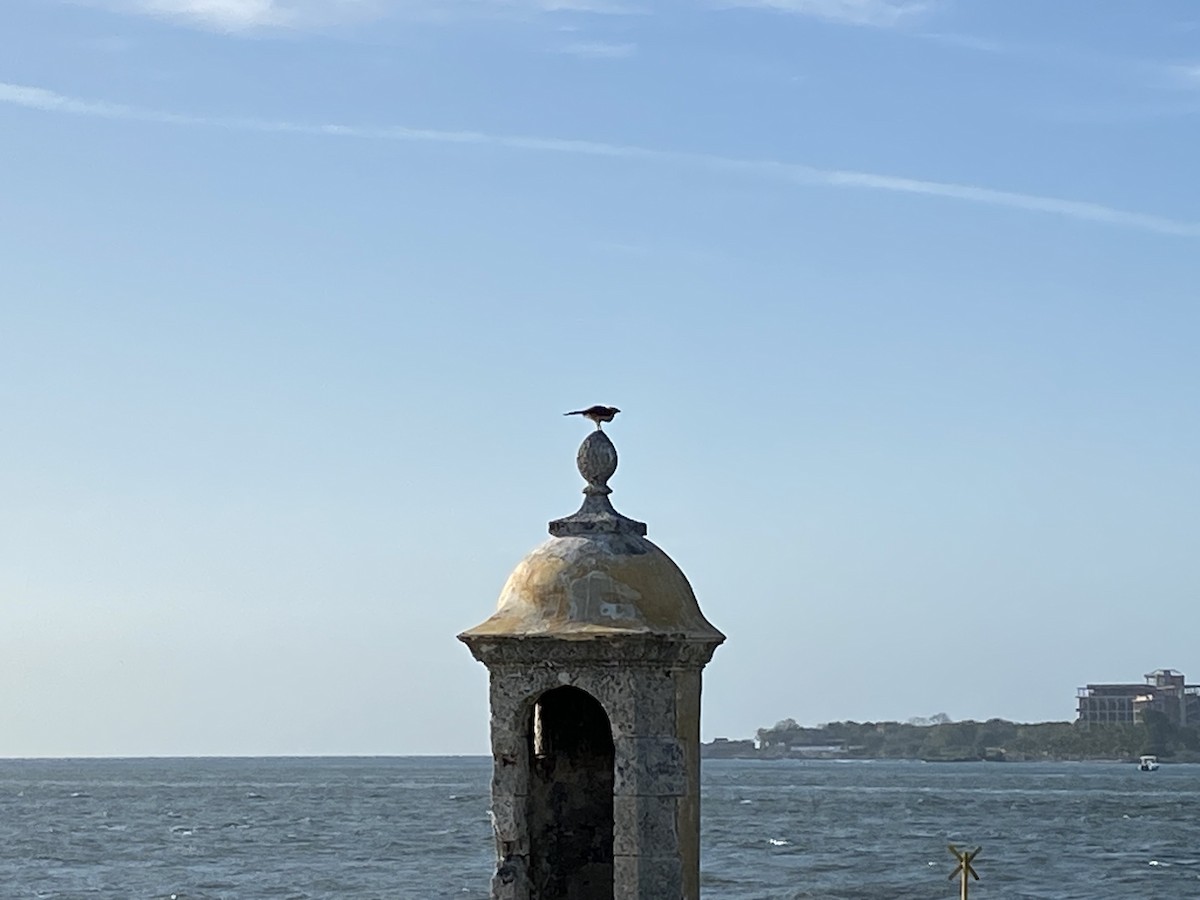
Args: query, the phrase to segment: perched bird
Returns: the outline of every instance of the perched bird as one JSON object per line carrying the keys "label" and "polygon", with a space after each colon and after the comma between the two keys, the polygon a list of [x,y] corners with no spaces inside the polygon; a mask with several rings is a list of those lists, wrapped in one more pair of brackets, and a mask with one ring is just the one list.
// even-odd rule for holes
{"label": "perched bird", "polygon": [[585,409],[564,413],[564,415],[581,415],[591,420],[596,423],[597,429],[602,429],[602,423],[612,421],[616,414],[620,412],[618,408],[599,405],[595,405]]}

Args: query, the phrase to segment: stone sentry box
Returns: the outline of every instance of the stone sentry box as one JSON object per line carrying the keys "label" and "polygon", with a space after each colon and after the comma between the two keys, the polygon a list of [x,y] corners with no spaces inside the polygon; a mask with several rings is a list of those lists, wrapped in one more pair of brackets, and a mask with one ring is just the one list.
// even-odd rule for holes
{"label": "stone sentry box", "polygon": [[586,482],[584,503],[576,514],[550,523],[551,538],[529,554],[509,576],[494,616],[458,636],[490,672],[491,743],[493,756],[492,811],[498,859],[490,893],[493,900],[699,900],[699,760],[701,671],[725,637],[704,618],[684,573],[646,535],[646,525],[621,515],[610,504],[608,482],[618,466],[615,447],[599,428],[582,443],[576,460]]}

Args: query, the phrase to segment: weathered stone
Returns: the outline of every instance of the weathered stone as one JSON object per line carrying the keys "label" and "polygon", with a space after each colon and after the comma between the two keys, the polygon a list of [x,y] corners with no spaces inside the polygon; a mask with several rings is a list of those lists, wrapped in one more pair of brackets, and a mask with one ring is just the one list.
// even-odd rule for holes
{"label": "weathered stone", "polygon": [[522,747],[517,753],[511,755],[503,754],[494,755],[493,766],[492,787],[493,793],[504,795],[525,795],[528,791],[528,756],[526,748]]}
{"label": "weathered stone", "polygon": [[700,672],[724,637],[703,616],[685,576],[663,551],[644,538],[645,526],[614,511],[607,495],[618,457],[604,433],[596,431],[581,447],[578,462],[588,484],[580,512],[551,524],[552,537],[518,566],[503,589],[496,615],[459,636],[491,673],[492,817],[498,855],[491,900],[699,900],[699,730]]}
{"label": "weathered stone", "polygon": [[492,900],[526,900],[530,897],[527,859],[516,856],[508,856],[498,858],[496,870],[492,878],[491,889]]}
{"label": "weathered stone", "polygon": [[614,860],[614,899],[637,898],[641,900],[695,900],[684,896],[683,866],[678,856],[653,856],[641,853],[636,855],[617,856]]}
{"label": "weathered stone", "polygon": [[677,802],[675,797],[618,796],[614,797],[614,853],[618,856],[637,856],[645,848],[650,848],[651,852],[662,849],[667,852],[678,846],[677,819]]}
{"label": "weathered stone", "polygon": [[[628,727],[628,735],[640,737],[674,737],[678,734],[677,719],[677,679],[680,673],[678,669],[663,667],[648,666],[630,670],[629,675],[632,681],[630,695],[633,699]],[[627,733],[623,732],[618,736],[625,737]]]}
{"label": "weathered stone", "polygon": [[528,854],[527,794],[506,794],[494,790],[491,807],[491,818],[497,843],[504,845],[504,854]]}
{"label": "weathered stone", "polygon": [[677,739],[671,738],[647,737],[622,739],[617,745],[614,791],[619,795],[660,796],[680,796],[686,793],[686,774],[683,751]]}

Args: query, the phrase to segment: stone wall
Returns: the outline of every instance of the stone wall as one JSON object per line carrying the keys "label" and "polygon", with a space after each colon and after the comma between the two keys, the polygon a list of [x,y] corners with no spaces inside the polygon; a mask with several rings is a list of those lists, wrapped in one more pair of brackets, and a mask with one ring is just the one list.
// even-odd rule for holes
{"label": "stone wall", "polygon": [[624,635],[604,640],[567,640],[532,637],[468,640],[471,650],[491,671],[491,729],[494,763],[492,794],[498,863],[493,883],[493,900],[577,900],[568,894],[546,894],[550,883],[535,872],[540,855],[531,842],[544,839],[544,829],[530,821],[531,805],[544,809],[534,774],[538,763],[533,757],[533,708],[540,696],[556,688],[571,685],[596,699],[609,719],[613,743],[612,815],[613,819],[613,894],[614,900],[699,900],[699,722],[700,670],[715,649],[716,641],[673,640],[659,636]]}

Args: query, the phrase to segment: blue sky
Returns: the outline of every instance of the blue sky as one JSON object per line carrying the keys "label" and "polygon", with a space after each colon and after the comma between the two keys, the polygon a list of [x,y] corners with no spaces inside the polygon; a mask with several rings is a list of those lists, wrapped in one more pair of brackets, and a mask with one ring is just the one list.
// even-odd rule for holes
{"label": "blue sky", "polygon": [[1196,534],[1200,309],[1200,12],[1192,2],[788,0],[744,3],[490,0],[6,0],[0,21],[0,755],[72,755],[485,752],[486,673],[453,638],[488,615],[507,573],[579,499],[573,452],[587,429],[560,412],[600,401],[625,410],[609,431],[623,454],[613,499],[686,569],[708,616],[730,636],[706,672],[704,736],[744,736],[779,719],[1071,718],[1075,686],[1175,666],[1199,680]]}

